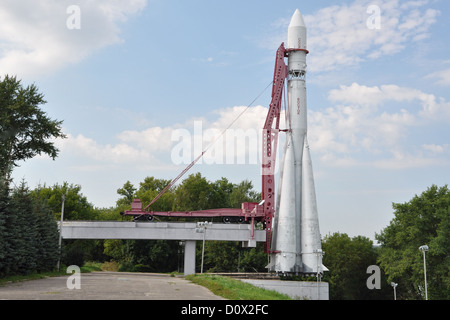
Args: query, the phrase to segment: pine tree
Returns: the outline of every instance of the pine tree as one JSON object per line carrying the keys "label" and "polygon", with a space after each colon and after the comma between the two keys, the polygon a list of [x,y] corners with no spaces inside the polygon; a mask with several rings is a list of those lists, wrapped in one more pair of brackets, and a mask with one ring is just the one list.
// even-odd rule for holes
{"label": "pine tree", "polygon": [[53,214],[48,205],[47,201],[34,196],[33,201],[33,215],[35,216],[37,233],[35,241],[36,245],[36,253],[37,255],[36,268],[38,272],[49,271],[55,268],[57,262],[59,253],[58,244],[58,229],[56,221],[53,218]]}
{"label": "pine tree", "polygon": [[9,193],[7,187],[2,178],[0,178],[0,277],[5,276],[7,268],[6,259],[8,247],[6,241],[7,237],[7,233],[6,220],[8,207],[9,197]]}
{"label": "pine tree", "polygon": [[23,181],[20,186],[14,190],[11,197],[9,215],[7,222],[7,226],[10,235],[8,241],[11,245],[9,254],[7,258],[10,262],[10,274],[27,274],[34,271],[36,268],[37,255],[36,250],[36,238],[37,236],[36,221],[35,217],[32,212],[33,208],[32,199],[29,191],[25,183]]}

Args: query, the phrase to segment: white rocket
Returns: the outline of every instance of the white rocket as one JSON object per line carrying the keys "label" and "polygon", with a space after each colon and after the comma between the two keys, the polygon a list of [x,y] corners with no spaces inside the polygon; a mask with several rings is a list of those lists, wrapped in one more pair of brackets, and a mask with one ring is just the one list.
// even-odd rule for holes
{"label": "white rocket", "polygon": [[286,107],[286,140],[280,173],[273,228],[271,261],[268,267],[272,271],[283,274],[316,274],[327,270],[322,264],[322,255],[318,216],[312,166],[307,138],[307,104],[305,79],[306,73],[307,35],[305,23],[298,8],[292,17],[288,30],[288,38],[286,50],[288,58],[288,82],[287,86],[288,98],[288,103]]}

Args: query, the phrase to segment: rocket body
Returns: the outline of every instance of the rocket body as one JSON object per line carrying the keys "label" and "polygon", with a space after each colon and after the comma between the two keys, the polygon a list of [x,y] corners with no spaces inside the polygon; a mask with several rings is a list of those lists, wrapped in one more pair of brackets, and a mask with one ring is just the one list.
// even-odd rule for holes
{"label": "rocket body", "polygon": [[312,165],[307,140],[306,60],[307,50],[307,31],[300,11],[296,10],[291,20],[288,31],[288,39],[286,51],[288,52],[288,82],[287,86],[288,100],[286,108],[286,139],[281,167],[274,220],[272,249],[271,260],[268,268],[272,271],[283,274],[312,274],[323,272],[320,234]]}

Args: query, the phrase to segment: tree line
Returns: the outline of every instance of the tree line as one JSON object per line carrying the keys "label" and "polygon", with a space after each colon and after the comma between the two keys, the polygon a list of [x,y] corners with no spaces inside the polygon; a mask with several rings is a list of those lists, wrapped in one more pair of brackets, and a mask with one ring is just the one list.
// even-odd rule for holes
{"label": "tree line", "polygon": [[[397,299],[424,299],[423,257],[418,247],[426,243],[430,248],[427,254],[428,295],[430,299],[450,299],[449,253],[450,243],[450,192],[447,186],[439,187],[434,185],[405,203],[393,203],[394,217],[388,226],[376,235],[378,246],[365,236],[351,237],[344,233],[327,234],[322,240],[322,247],[325,252],[323,263],[330,271],[324,274],[323,281],[329,282],[331,299],[393,299],[392,282],[398,283]],[[2,275],[8,270],[13,273],[20,273],[46,269],[42,264],[52,270],[58,257],[56,221],[60,219],[62,195],[65,195],[65,220],[102,220],[129,221],[132,217],[124,217],[119,212],[130,209],[132,198],[138,197],[148,204],[164,187],[169,181],[148,176],[136,188],[128,181],[117,190],[118,198],[113,208],[95,208],[81,192],[81,187],[65,182],[61,185],[41,186],[29,191],[24,182],[10,194],[9,203],[16,216],[0,214],[0,256]],[[63,240],[63,262],[67,265],[73,264],[82,265],[85,261],[114,262],[121,271],[170,272],[183,270],[183,243],[179,241],[110,239],[106,240]],[[230,183],[225,177],[211,183],[200,173],[190,175],[177,186],[165,193],[156,204],[161,211],[210,209],[227,206],[236,208],[242,202],[259,200],[260,194],[254,191],[251,182],[245,180],[237,184]],[[256,248],[243,248],[240,242],[207,241],[205,247],[204,270],[208,272],[267,272],[268,257],[264,252],[263,244],[259,242]],[[369,276],[367,269],[371,264],[381,267],[381,290],[368,290],[366,282]],[[202,242],[197,241],[197,267],[200,268]],[[159,217],[158,219],[182,220],[182,218]],[[5,248],[15,248],[5,255]],[[1,212],[6,208],[1,201]],[[45,260],[38,254],[46,254]]]}

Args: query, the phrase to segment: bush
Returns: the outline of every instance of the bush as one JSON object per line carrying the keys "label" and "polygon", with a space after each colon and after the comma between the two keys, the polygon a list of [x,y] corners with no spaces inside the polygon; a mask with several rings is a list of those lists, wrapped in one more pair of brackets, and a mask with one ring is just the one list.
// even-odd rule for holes
{"label": "bush", "polygon": [[85,259],[84,253],[81,248],[74,246],[69,249],[65,254],[63,259],[63,263],[68,266],[73,265],[79,266],[80,267],[84,265]]}
{"label": "bush", "polygon": [[119,266],[117,271],[122,272],[133,272],[134,270],[134,265],[128,262],[121,262]]}
{"label": "bush", "polygon": [[105,271],[115,271],[113,272],[120,271],[125,271],[120,269],[119,263],[113,260],[112,260],[108,262],[104,262],[101,267],[102,270]]}
{"label": "bush", "polygon": [[151,272],[152,270],[150,266],[141,264],[138,264],[134,266],[133,271],[136,272]]}

